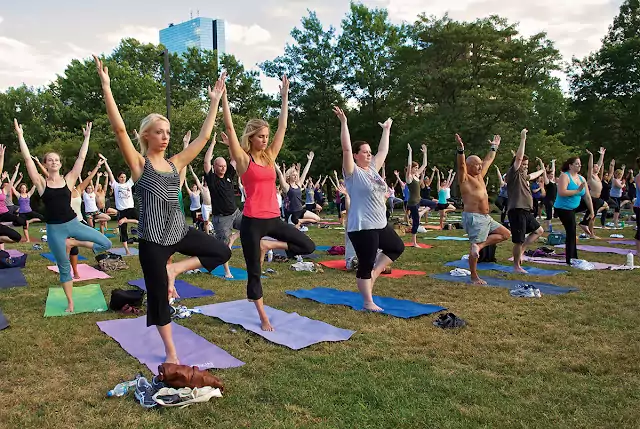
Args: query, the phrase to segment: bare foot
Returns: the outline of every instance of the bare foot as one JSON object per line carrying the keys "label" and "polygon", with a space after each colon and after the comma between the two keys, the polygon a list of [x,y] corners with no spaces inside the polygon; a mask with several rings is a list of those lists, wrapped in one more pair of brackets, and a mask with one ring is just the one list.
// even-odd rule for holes
{"label": "bare foot", "polygon": [[126,256],[130,256],[132,255],[130,251],[127,249],[125,253]]}
{"label": "bare foot", "polygon": [[73,313],[74,311],[74,304],[72,303],[71,302],[65,310],[65,312],[69,313]]}
{"label": "bare foot", "polygon": [[76,279],[80,279],[80,275],[78,273],[74,273],[74,274],[73,278]]}
{"label": "bare foot", "polygon": [[261,321],[261,329],[264,331],[275,331],[275,330],[270,323],[269,319],[264,321]]}
{"label": "bare foot", "polygon": [[229,273],[225,273],[225,278],[229,279],[233,279],[234,277],[230,272]]}
{"label": "bare foot", "polygon": [[478,277],[473,278],[472,276],[472,284],[479,285],[485,285],[487,284],[486,281],[485,281]]}
{"label": "bare foot", "polygon": [[381,312],[385,311],[381,307],[377,306],[374,302],[369,302],[371,303],[364,303],[364,309],[368,311],[377,312]]}
{"label": "bare foot", "polygon": [[524,274],[528,274],[528,272],[520,266],[514,266],[514,272],[517,273]]}
{"label": "bare foot", "polygon": [[596,235],[591,235],[590,238],[593,239],[598,239],[599,241],[600,237]]}
{"label": "bare foot", "polygon": [[165,363],[179,364],[179,360],[177,356],[171,356],[167,355],[165,359]]}
{"label": "bare foot", "polygon": [[478,244],[477,243],[473,243],[471,244],[470,255],[471,257],[478,258],[480,249]]}

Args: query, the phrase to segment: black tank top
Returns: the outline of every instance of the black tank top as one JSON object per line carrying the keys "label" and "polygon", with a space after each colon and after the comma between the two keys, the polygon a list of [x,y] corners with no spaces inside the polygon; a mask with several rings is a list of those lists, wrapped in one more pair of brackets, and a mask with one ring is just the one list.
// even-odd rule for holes
{"label": "black tank top", "polygon": [[71,193],[65,181],[65,186],[58,188],[52,188],[46,185],[45,190],[41,197],[45,207],[46,217],[46,223],[51,224],[60,224],[68,222],[76,218],[76,214],[71,207]]}

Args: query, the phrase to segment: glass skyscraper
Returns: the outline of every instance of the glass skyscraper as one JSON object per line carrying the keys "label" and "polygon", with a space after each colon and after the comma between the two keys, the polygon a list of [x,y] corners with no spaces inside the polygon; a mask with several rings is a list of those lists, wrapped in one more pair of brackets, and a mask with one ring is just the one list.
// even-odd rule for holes
{"label": "glass skyscraper", "polygon": [[164,45],[170,53],[175,53],[181,55],[191,48],[194,47],[200,50],[216,50],[219,57],[226,53],[225,36],[225,25],[224,20],[207,18],[202,17],[198,17],[179,24],[171,24],[166,28],[159,31],[160,43]]}

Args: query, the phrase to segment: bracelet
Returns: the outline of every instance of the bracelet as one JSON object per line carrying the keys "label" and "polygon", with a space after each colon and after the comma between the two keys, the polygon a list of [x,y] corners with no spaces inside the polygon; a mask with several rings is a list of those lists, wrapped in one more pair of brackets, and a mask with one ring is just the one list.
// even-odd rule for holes
{"label": "bracelet", "polygon": [[496,145],[491,145],[491,146],[490,150],[496,152],[498,148],[498,146]]}
{"label": "bracelet", "polygon": [[464,154],[464,148],[463,150],[457,149],[457,153],[460,154]]}

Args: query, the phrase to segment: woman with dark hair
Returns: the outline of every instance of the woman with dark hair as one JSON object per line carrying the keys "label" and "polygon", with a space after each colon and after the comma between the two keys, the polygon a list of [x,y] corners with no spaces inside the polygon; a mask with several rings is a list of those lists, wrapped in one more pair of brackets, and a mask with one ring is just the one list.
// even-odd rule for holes
{"label": "woman with dark hair", "polygon": [[[20,242],[21,238],[20,234],[13,229],[7,226],[0,224],[0,246],[6,243],[15,243]],[[9,211],[6,205],[6,195],[3,190],[1,184],[1,179],[0,182],[0,205],[6,210],[2,214],[10,212]],[[5,145],[0,145],[0,171],[2,171],[4,166]],[[7,219],[15,222],[15,218]],[[1,246],[0,249],[4,250]]]}
{"label": "woman with dark hair", "polygon": [[[390,130],[392,123],[391,119],[379,124],[382,128],[382,135],[378,149],[378,153],[374,156],[368,142],[356,141],[352,145],[345,113],[339,107],[334,107],[334,112],[341,123],[341,141],[343,156],[343,174],[345,178],[346,190],[350,197],[350,209],[348,213],[348,223],[347,232],[355,250],[358,260],[358,267],[356,275],[358,288],[363,298],[365,309],[371,311],[384,311],[373,302],[372,291],[377,277],[404,252],[404,244],[392,227],[387,223],[385,202],[387,197],[387,185],[378,172],[384,163],[388,153]],[[383,250],[380,254],[377,249]]]}
{"label": "woman with dark hair", "polygon": [[421,182],[420,178],[427,166],[427,152],[426,145],[421,145],[421,151],[423,155],[423,162],[421,166],[413,160],[412,148],[408,143],[408,161],[406,169],[406,182],[409,189],[409,198],[407,208],[410,213],[412,224],[412,230],[411,228],[412,238],[411,245],[414,247],[419,248],[417,240],[417,234],[420,223],[420,219],[422,215],[420,203],[421,202],[420,187]]}
{"label": "woman with dark hair", "polygon": [[594,216],[593,204],[585,178],[580,175],[581,163],[579,157],[572,157],[563,163],[561,169],[562,173],[557,180],[557,196],[554,205],[555,210],[566,231],[566,263],[571,266],[571,259],[578,259],[577,248],[576,221],[576,212],[580,211],[582,205],[586,204],[586,208],[588,208],[590,217]]}

